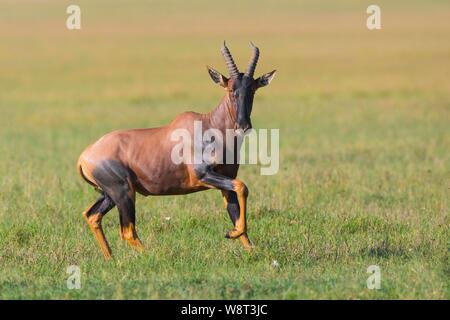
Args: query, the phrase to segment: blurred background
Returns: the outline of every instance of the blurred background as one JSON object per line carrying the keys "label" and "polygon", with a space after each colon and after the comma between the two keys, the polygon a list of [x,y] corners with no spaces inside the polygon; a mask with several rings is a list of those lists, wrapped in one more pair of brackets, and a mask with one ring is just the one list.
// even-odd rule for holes
{"label": "blurred background", "polygon": [[[6,298],[356,298],[449,298],[448,241],[449,237],[450,57],[450,2],[442,0],[428,1],[241,1],[174,0],[142,1],[50,1],[0,0],[0,241],[0,297]],[[252,117],[254,128],[280,128],[280,172],[273,176],[260,176],[257,166],[243,166],[239,175],[250,187],[249,221],[250,235],[260,250],[250,258],[240,251],[238,243],[222,239],[230,225],[219,194],[211,192],[181,197],[138,199],[138,230],[150,253],[138,257],[122,244],[117,231],[117,211],[105,217],[105,229],[117,258],[113,264],[103,263],[95,243],[81,218],[81,213],[97,196],[77,175],[75,165],[81,150],[104,134],[114,129],[161,126],[185,110],[207,112],[217,105],[224,92],[210,81],[205,66],[209,65],[226,74],[226,68],[219,49],[225,39],[239,67],[244,70],[250,57],[250,39],[262,50],[255,76],[278,69],[274,82],[256,94]],[[65,287],[65,268],[73,263],[86,270],[83,290],[69,292]],[[387,269],[380,293],[365,289],[366,268],[373,263]],[[81,30],[66,29],[66,7],[74,3],[81,7]],[[367,30],[367,8],[371,4],[380,5],[382,30]],[[274,270],[273,259],[280,263],[281,269]]]}

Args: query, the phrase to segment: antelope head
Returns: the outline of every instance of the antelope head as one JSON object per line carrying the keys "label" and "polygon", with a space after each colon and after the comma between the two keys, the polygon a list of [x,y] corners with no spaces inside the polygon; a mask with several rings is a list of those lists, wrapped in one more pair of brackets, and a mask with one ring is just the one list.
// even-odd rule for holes
{"label": "antelope head", "polygon": [[251,115],[254,97],[256,90],[269,84],[272,80],[275,74],[276,70],[274,70],[261,76],[256,79],[253,78],[256,67],[259,57],[259,50],[251,41],[250,44],[253,52],[249,63],[245,73],[241,73],[238,69],[229,50],[224,42],[221,52],[226,63],[229,74],[229,78],[214,69],[208,66],[207,69],[213,81],[223,87],[226,91],[234,111],[235,117],[235,130],[245,132],[252,128]]}

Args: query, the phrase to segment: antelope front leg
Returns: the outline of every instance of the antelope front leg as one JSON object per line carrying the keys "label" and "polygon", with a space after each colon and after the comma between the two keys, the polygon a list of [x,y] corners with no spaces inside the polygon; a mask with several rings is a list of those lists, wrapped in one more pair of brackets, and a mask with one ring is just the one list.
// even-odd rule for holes
{"label": "antelope front leg", "polygon": [[231,239],[235,239],[246,233],[246,206],[248,194],[248,190],[245,184],[239,180],[235,179],[236,180],[232,180],[233,190],[236,193],[239,206],[239,215],[235,223],[235,227],[232,231],[227,232],[226,237]]}
{"label": "antelope front leg", "polygon": [[[235,226],[240,217],[240,207],[237,196],[236,192],[230,191],[224,191],[223,189],[222,194],[224,199],[225,207],[227,210],[232,221],[234,226]],[[248,236],[246,231],[239,237],[239,239],[244,248],[250,251],[253,247],[251,242]]]}
{"label": "antelope front leg", "polygon": [[[219,189],[230,194],[235,193],[235,199],[225,196],[224,200],[231,203],[229,212],[235,226],[234,229],[226,233],[226,237],[232,239],[239,238],[244,247],[249,250],[253,247],[247,235],[246,216],[246,205],[248,194],[248,190],[245,184],[241,181],[237,179],[232,179],[217,173],[209,169],[201,178],[200,180],[206,187]],[[233,213],[230,213],[231,209]]]}

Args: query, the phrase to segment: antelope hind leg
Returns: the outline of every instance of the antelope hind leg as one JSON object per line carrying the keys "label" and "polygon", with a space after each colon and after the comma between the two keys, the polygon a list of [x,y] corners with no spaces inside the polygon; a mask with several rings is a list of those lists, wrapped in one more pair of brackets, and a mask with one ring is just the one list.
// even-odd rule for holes
{"label": "antelope hind leg", "polygon": [[140,252],[144,252],[144,247],[137,234],[135,226],[135,194],[131,191],[132,194],[129,194],[118,200],[117,205],[119,211],[120,219],[120,232],[121,238],[127,241],[129,245],[135,249]]}
{"label": "antelope hind leg", "polygon": [[111,250],[104,233],[101,222],[104,215],[114,207],[114,204],[108,196],[102,193],[102,196],[90,207],[83,212],[83,216],[90,228],[103,254],[106,259],[110,259],[112,256]]}
{"label": "antelope hind leg", "polygon": [[131,246],[139,251],[143,251],[144,247],[138,237],[135,228],[135,191],[131,177],[132,175],[129,170],[120,162],[110,160],[106,160],[94,170],[94,177],[101,187],[111,198],[117,207],[119,212],[120,228],[120,232],[121,238],[127,241]]}

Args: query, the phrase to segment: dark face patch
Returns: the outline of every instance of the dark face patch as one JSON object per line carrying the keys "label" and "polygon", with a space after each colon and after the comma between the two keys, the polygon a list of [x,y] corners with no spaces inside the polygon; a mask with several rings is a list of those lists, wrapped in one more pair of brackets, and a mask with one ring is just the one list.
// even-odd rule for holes
{"label": "dark face patch", "polygon": [[252,128],[251,119],[251,115],[254,96],[256,88],[255,80],[241,73],[234,81],[231,89],[231,93],[235,102],[237,110],[236,109],[237,119],[237,127],[245,131]]}

